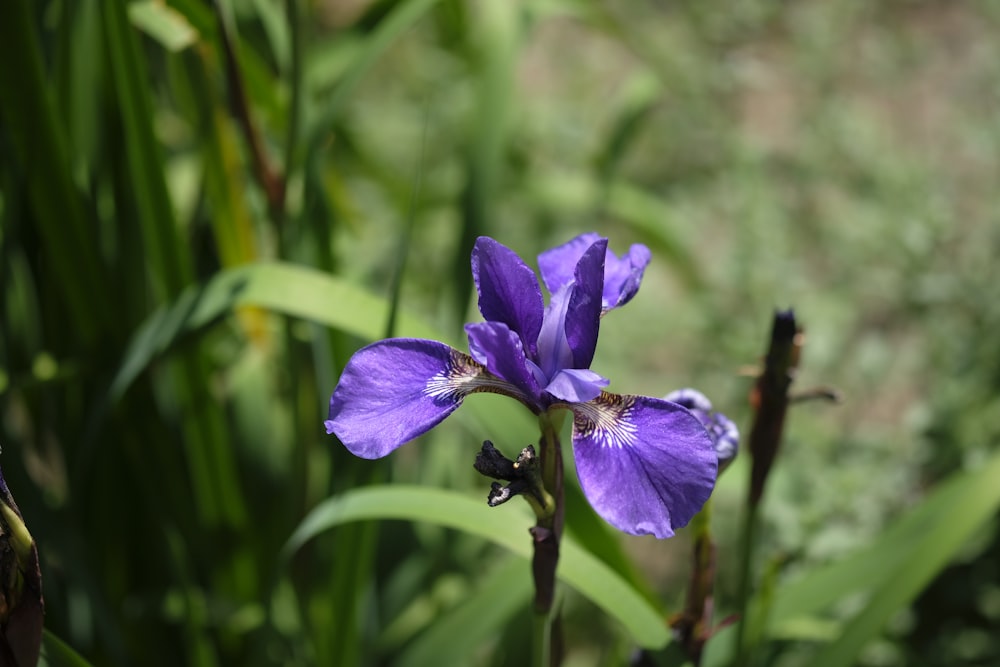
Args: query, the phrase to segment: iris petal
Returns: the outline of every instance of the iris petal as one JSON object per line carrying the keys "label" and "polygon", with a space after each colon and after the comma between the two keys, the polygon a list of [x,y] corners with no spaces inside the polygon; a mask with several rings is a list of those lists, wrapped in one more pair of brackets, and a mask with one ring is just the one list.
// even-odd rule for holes
{"label": "iris petal", "polygon": [[646,246],[639,244],[633,244],[628,252],[619,259],[613,252],[608,251],[605,266],[603,293],[603,310],[607,311],[622,306],[633,298],[638,290],[646,267],[649,263],[651,258],[650,250]]}
{"label": "iris petal", "polygon": [[535,397],[540,394],[540,388],[527,359],[519,337],[502,322],[485,322],[465,325],[469,341],[470,351],[474,359],[485,366],[493,374],[517,386],[526,396]]}
{"label": "iris petal", "polygon": [[574,280],[576,266],[586,250],[602,238],[597,234],[592,232],[580,235],[564,244],[541,253],[538,257],[538,265],[544,283],[550,294],[554,294],[560,289]]}
{"label": "iris petal", "polygon": [[470,357],[442,343],[418,339],[387,339],[361,349],[350,359],[330,400],[328,419],[325,423],[328,433],[335,433],[353,455],[369,459],[380,458],[431,429],[457,409],[467,395],[479,391],[517,390],[490,374]]}
{"label": "iris petal", "polygon": [[674,402],[690,410],[702,423],[712,440],[718,459],[720,471],[732,461],[737,456],[739,445],[739,431],[735,424],[723,414],[712,410],[712,403],[703,393],[691,388],[682,388],[665,395],[664,400]]}
{"label": "iris petal", "polygon": [[714,446],[718,459],[720,470],[732,462],[738,454],[739,444],[739,432],[734,422],[721,413],[716,412],[711,414],[709,422],[705,424],[710,436],[713,440]]}
{"label": "iris petal", "polygon": [[547,380],[552,378],[560,369],[573,367],[574,357],[566,336],[566,315],[571,295],[572,282],[551,295],[550,303],[545,310],[543,323],[537,342],[537,357],[541,368]]}
{"label": "iris petal", "polygon": [[576,266],[565,318],[565,328],[566,338],[573,355],[573,368],[589,368],[595,353],[602,309],[602,293],[604,278],[604,265],[607,248],[607,239],[599,238],[596,242],[586,249]]}
{"label": "iris petal", "polygon": [[593,371],[586,369],[565,369],[558,372],[545,388],[547,392],[561,400],[572,403],[587,402],[597,397],[602,393],[602,388],[608,385],[610,381]]}
{"label": "iris petal", "polygon": [[711,495],[717,475],[717,459],[711,440],[701,422],[687,410],[673,403],[653,398],[602,393],[600,397],[590,402],[570,406],[574,413],[573,444],[578,475],[584,492],[594,509],[614,527],[632,534],[652,534],[659,538],[670,537],[676,528],[686,525]]}
{"label": "iris petal", "polygon": [[535,274],[514,251],[488,237],[481,237],[476,241],[472,254],[471,262],[474,279],[479,297],[479,309],[485,320],[502,322],[519,335],[525,348],[531,356],[536,352],[535,344],[542,324],[544,303],[539,284]]}
{"label": "iris petal", "polygon": [[663,397],[665,400],[677,403],[686,408],[693,411],[708,412],[712,410],[712,403],[704,394],[697,390],[690,388],[682,388],[673,391]]}
{"label": "iris petal", "polygon": [[[620,258],[612,250],[607,250],[604,271],[604,286],[602,292],[602,308],[604,312],[623,305],[633,298],[638,291],[645,269],[651,258],[650,250],[643,244],[635,244],[630,247],[629,251]],[[553,293],[563,286],[574,280],[576,266],[585,251],[602,238],[597,233],[585,233],[562,245],[542,253],[538,258],[539,268],[544,282],[549,291]]]}

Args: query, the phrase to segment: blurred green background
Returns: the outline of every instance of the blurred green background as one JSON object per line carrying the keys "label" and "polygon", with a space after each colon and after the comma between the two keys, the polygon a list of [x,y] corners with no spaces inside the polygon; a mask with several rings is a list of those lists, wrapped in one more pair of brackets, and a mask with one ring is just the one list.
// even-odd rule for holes
{"label": "blurred green background", "polygon": [[[280,550],[307,513],[325,499],[371,484],[411,483],[484,499],[489,486],[470,467],[481,440],[489,437],[510,455],[535,438],[530,421],[500,399],[481,395],[437,430],[380,462],[354,460],[321,427],[338,372],[357,346],[393,333],[435,336],[462,346],[461,324],[476,319],[468,255],[476,235],[492,235],[527,259],[583,231],[599,231],[619,253],[639,241],[654,251],[643,289],[629,307],[605,319],[594,369],[612,379],[612,391],[661,395],[680,386],[697,386],[746,431],[751,417],[746,398],[776,307],[794,307],[808,334],[796,388],[836,386],[844,402],[795,406],[765,501],[758,562],[764,592],[818,576],[840,562],[854,588],[827,585],[828,603],[760,630],[760,664],[989,665],[1000,662],[1000,553],[995,492],[968,493],[928,505],[937,489],[987,488],[962,481],[996,467],[1000,427],[1000,290],[996,287],[1000,234],[1000,2],[764,0],[593,1],[7,0],[0,11],[0,466],[40,549],[49,630],[95,665],[367,665],[523,663],[530,642],[528,566],[477,536],[420,522],[360,522],[323,532],[285,561]],[[615,535],[571,498],[567,522],[581,544],[617,569],[664,615],[682,605],[691,543]],[[569,665],[624,664],[635,645],[628,631],[569,589],[563,602]],[[719,557],[717,621],[734,610],[736,548],[747,467],[742,459],[720,480],[713,514]],[[920,526],[905,545],[882,538],[914,515]],[[495,613],[471,616],[465,603],[496,600]],[[520,509],[504,506],[490,515],[501,524]]]}

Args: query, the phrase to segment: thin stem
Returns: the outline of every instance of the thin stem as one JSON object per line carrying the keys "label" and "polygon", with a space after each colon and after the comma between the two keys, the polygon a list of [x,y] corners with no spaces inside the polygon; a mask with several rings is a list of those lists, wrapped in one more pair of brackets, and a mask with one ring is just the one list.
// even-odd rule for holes
{"label": "thin stem", "polygon": [[286,18],[289,27],[290,47],[290,66],[288,74],[289,90],[288,123],[285,142],[284,167],[285,188],[282,189],[281,212],[285,213],[287,209],[287,194],[288,181],[297,172],[300,153],[299,144],[302,123],[303,71],[303,39],[300,0],[285,0]]}
{"label": "thin stem", "polygon": [[694,538],[691,576],[685,612],[685,616],[690,624],[690,630],[685,642],[685,648],[689,658],[696,667],[701,664],[701,658],[704,646],[712,631],[712,617],[715,575],[716,571],[715,546],[711,532],[712,499],[709,499],[691,523]]}
{"label": "thin stem", "polygon": [[553,415],[544,412],[539,418],[541,433],[539,454],[544,488],[554,501],[554,512],[541,514],[531,532],[534,539],[534,553],[532,561],[532,569],[535,586],[535,614],[534,663],[539,667],[550,667],[558,663],[558,657],[551,652],[551,612],[555,595],[556,573],[559,555],[559,546],[564,520],[563,460],[559,437],[560,417],[553,419]]}
{"label": "thin stem", "polygon": [[710,498],[692,520],[690,526],[693,538],[691,566],[691,571],[684,609],[670,619],[670,624],[679,645],[690,662],[696,667],[701,664],[701,658],[705,644],[712,634],[712,620],[714,604],[714,588],[716,568],[716,551],[711,531],[712,502]]}
{"label": "thin stem", "polygon": [[748,616],[755,537],[759,508],[769,473],[779,451],[787,407],[789,402],[788,391],[797,368],[803,341],[803,337],[792,310],[775,312],[764,366],[751,395],[751,402],[756,409],[748,445],[751,461],[747,500],[741,537],[740,573],[738,596],[739,622],[736,633],[735,667],[744,667],[749,664],[754,640],[748,629],[749,620]]}
{"label": "thin stem", "polygon": [[554,501],[555,507],[551,515],[540,516],[533,530],[535,552],[532,563],[536,589],[535,604],[536,611],[547,613],[551,610],[555,592],[555,575],[559,553],[559,546],[564,520],[563,460],[557,425],[548,413],[539,416],[541,431],[540,454],[543,485]]}
{"label": "thin stem", "polygon": [[754,545],[758,512],[758,504],[750,502],[745,506],[744,519],[741,530],[738,593],[738,613],[739,621],[736,628],[736,655],[733,667],[741,667],[749,664],[750,654],[750,648],[747,636],[748,615]]}
{"label": "thin stem", "polygon": [[217,20],[227,80],[233,109],[245,136],[252,160],[254,174],[264,191],[272,218],[279,223],[283,217],[283,211],[286,185],[284,179],[272,164],[266,152],[261,134],[253,119],[236,51],[235,26],[219,1],[215,0],[212,4]]}
{"label": "thin stem", "polygon": [[550,629],[549,616],[548,612],[540,612],[536,611],[534,615],[532,662],[533,667],[549,667],[550,645]]}

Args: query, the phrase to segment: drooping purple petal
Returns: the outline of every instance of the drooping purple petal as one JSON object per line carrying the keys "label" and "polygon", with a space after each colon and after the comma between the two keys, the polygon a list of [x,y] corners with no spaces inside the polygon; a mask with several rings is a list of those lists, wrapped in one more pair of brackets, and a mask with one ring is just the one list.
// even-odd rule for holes
{"label": "drooping purple petal", "polygon": [[516,332],[509,329],[507,325],[500,322],[485,322],[465,325],[465,329],[468,336],[470,352],[474,359],[485,366],[489,372],[509,382],[519,388],[525,395],[523,400],[530,405],[541,407],[537,400],[541,392],[541,388],[527,360],[521,341]]}
{"label": "drooping purple petal", "polygon": [[588,369],[564,369],[556,373],[545,389],[549,393],[557,398],[570,403],[576,403],[589,401],[599,396],[604,387],[608,386],[609,380]]}
{"label": "drooping purple petal", "polygon": [[721,413],[715,412],[710,414],[709,422],[705,424],[714,445],[719,464],[720,472],[732,462],[738,454],[739,444],[739,432],[734,422]]}
{"label": "drooping purple petal", "polygon": [[717,459],[711,440],[699,420],[687,410],[673,403],[649,397],[625,396],[604,393],[594,401],[570,406],[574,413],[573,444],[578,475],[585,494],[596,511],[614,527],[632,534],[652,534],[659,538],[672,536],[676,528],[686,525],[711,495],[717,475]]}
{"label": "drooping purple petal", "polygon": [[635,244],[630,247],[628,252],[619,259],[610,249],[607,254],[603,292],[603,311],[607,311],[622,306],[634,297],[640,286],[644,271],[651,258],[650,250],[644,245]]}
{"label": "drooping purple petal", "polygon": [[525,348],[530,355],[534,355],[536,342],[542,323],[544,303],[536,275],[515,252],[489,237],[478,237],[471,256],[472,271],[479,298],[479,309],[485,320],[502,322],[519,335]]}
{"label": "drooping purple petal", "polygon": [[558,290],[574,280],[576,267],[584,252],[602,237],[592,232],[580,235],[564,244],[541,253],[538,257],[538,264],[543,280],[550,294],[555,294]]}
{"label": "drooping purple petal", "polygon": [[737,456],[739,445],[739,431],[735,424],[723,414],[712,410],[712,404],[706,396],[697,390],[689,388],[682,388],[665,395],[664,400],[674,402],[690,410],[703,424],[713,442],[721,472]]}
{"label": "drooping purple petal", "polygon": [[674,402],[692,411],[699,411],[707,413],[712,410],[712,403],[704,394],[697,390],[690,388],[683,388],[672,391],[663,397],[664,400]]}
{"label": "drooping purple petal", "polygon": [[602,292],[604,281],[604,265],[607,248],[607,239],[600,238],[584,251],[576,267],[565,318],[565,327],[567,342],[572,352],[574,368],[589,368],[595,353],[599,330],[602,307]]}
{"label": "drooping purple petal", "polygon": [[377,342],[361,349],[350,359],[330,400],[328,420],[324,422],[328,433],[335,433],[353,455],[369,459],[380,458],[435,426],[457,409],[467,395],[499,382],[470,357],[442,343],[418,339],[390,339]]}

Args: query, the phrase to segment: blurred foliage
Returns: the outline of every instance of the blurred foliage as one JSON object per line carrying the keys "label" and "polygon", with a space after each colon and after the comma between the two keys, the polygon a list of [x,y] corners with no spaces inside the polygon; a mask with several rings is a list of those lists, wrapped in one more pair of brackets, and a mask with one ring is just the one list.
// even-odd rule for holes
{"label": "blurred foliage", "polygon": [[[809,335],[797,387],[832,384],[847,397],[842,406],[797,405],[764,503],[760,569],[776,576],[775,613],[788,622],[761,630],[768,664],[799,665],[846,649],[854,637],[860,665],[986,665],[1000,661],[997,514],[991,494],[953,491],[995,465],[1000,435],[1000,301],[996,285],[1000,167],[1000,6],[994,0],[862,2],[528,0],[211,0],[8,0],[0,5],[0,428],[4,473],[39,548],[46,601],[49,664],[246,665],[415,664],[451,631],[473,637],[460,664],[520,664],[526,660],[527,565],[506,588],[518,562],[480,537],[436,523],[358,522],[323,531],[285,562],[280,551],[302,520],[324,500],[373,483],[408,483],[486,497],[470,466],[482,438],[514,452],[534,438],[530,423],[494,397],[480,397],[434,433],[380,462],[356,461],[321,431],[327,400],[350,353],[366,340],[405,332],[461,341],[461,324],[473,317],[468,252],[477,234],[490,234],[527,257],[583,231],[598,230],[617,248],[644,241],[655,255],[642,291],[625,313],[607,318],[594,366],[621,391],[662,395],[679,386],[697,386],[741,425],[748,424],[745,367],[758,361],[773,307],[794,306]],[[666,542],[613,535],[571,488],[568,532],[662,612],[681,605],[688,560],[686,536]],[[563,602],[569,664],[623,664],[636,638],[569,588]],[[739,461],[720,481],[713,514],[719,557],[718,619],[733,608],[736,527],[747,469]],[[794,596],[827,577],[864,586],[815,608],[794,605]],[[948,531],[933,509],[961,516],[934,554],[922,558],[915,517]],[[900,586],[861,574],[874,561],[914,575]]]}

